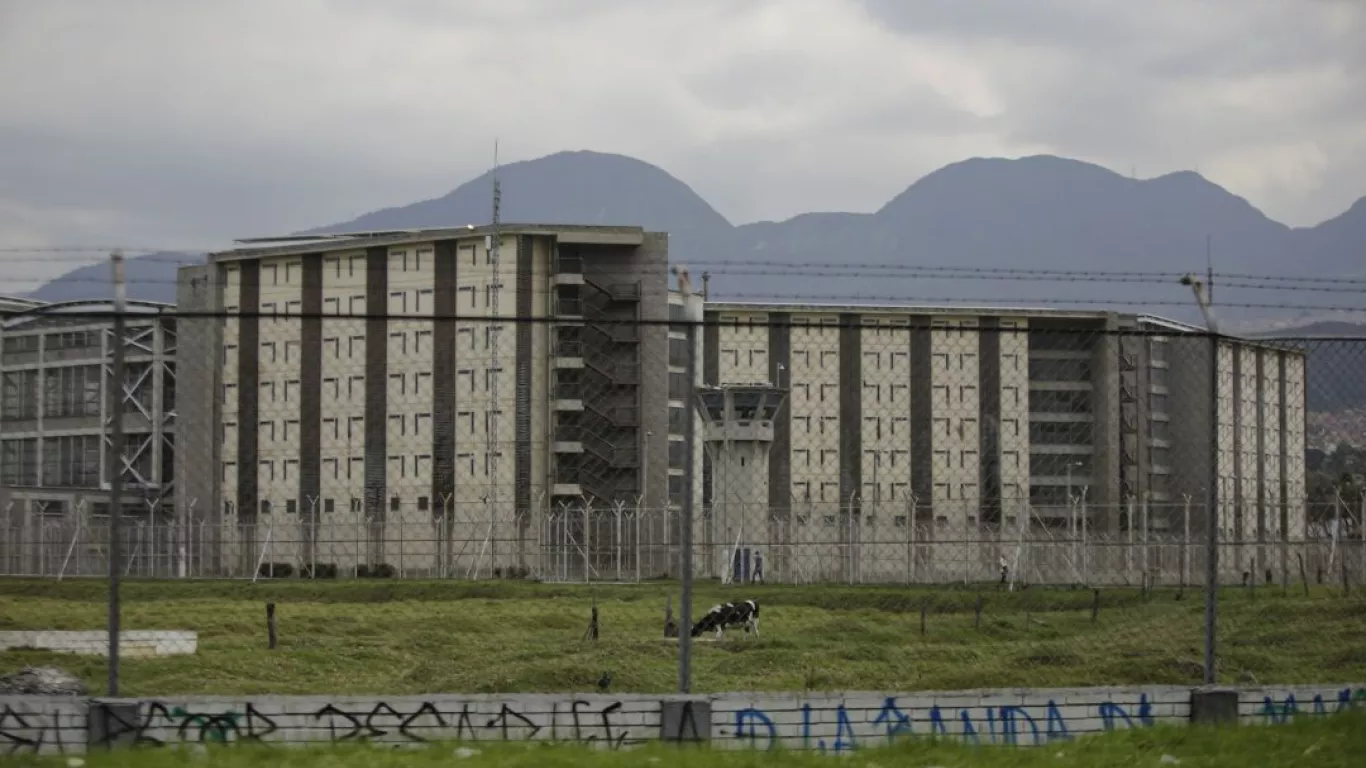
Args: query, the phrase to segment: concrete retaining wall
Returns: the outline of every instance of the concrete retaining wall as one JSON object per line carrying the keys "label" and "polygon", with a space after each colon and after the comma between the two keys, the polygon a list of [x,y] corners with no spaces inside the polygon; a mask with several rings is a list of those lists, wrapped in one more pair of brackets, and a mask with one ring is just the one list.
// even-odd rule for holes
{"label": "concrete retaining wall", "polygon": [[1298,716],[1366,708],[1366,683],[1280,688],[1248,688],[1213,691],[1173,686],[895,693],[730,693],[705,696],[528,694],[383,697],[189,697],[129,700],[0,696],[0,753],[82,753],[90,747],[252,741],[290,744],[365,741],[400,746],[435,741],[561,740],[618,749],[654,740],[711,742],[716,746],[765,749],[784,748],[844,752],[884,744],[893,739],[941,734],[973,743],[1030,746],[1102,731],[1190,721],[1194,703],[1217,697],[1244,724],[1277,724]]}
{"label": "concrete retaining wall", "polygon": [[[0,652],[18,648],[28,648],[80,654],[107,656],[109,651],[109,635],[105,630],[81,631],[40,630],[36,631],[0,631]],[[134,630],[119,632],[120,656],[133,657],[181,655],[194,655],[197,650],[197,633],[192,631],[158,630]]]}

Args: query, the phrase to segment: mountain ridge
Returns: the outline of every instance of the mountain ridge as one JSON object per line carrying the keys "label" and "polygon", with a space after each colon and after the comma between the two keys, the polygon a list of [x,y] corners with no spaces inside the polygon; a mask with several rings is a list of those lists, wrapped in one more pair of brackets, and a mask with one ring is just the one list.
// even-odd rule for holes
{"label": "mountain ridge", "polygon": [[[1094,163],[1052,155],[967,158],[926,173],[873,212],[809,212],[783,220],[734,224],[681,180],[659,166],[622,154],[573,149],[501,166],[504,219],[553,224],[632,224],[669,232],[674,262],[703,264],[714,275],[713,289],[719,297],[785,296],[848,301],[937,299],[989,304],[1005,300],[1120,309],[1137,307],[1189,321],[1198,319],[1188,291],[1170,281],[1160,284],[1035,280],[1030,287],[1001,279],[926,279],[922,273],[871,272],[866,265],[896,263],[909,268],[948,264],[991,272],[1022,269],[1099,273],[1143,269],[1170,273],[1204,271],[1207,247],[1211,247],[1215,271],[1300,276],[1308,268],[1336,278],[1366,272],[1366,255],[1353,243],[1366,242],[1366,196],[1337,216],[1311,228],[1293,228],[1269,218],[1250,202],[1192,171],[1178,171],[1147,179],[1134,179]],[[491,170],[437,197],[373,211],[343,222],[301,230],[299,234],[477,224],[491,218]],[[30,294],[43,300],[107,297],[107,271],[102,265],[61,276]],[[161,279],[129,284],[131,297],[173,302],[175,264],[167,264],[146,274]],[[754,275],[757,260],[829,264],[842,274],[815,279],[796,270]],[[1220,312],[1225,321],[1278,319],[1300,312],[1306,322],[1318,316],[1300,310],[1236,309]],[[1259,303],[1274,291],[1220,289],[1227,303]],[[911,289],[896,289],[896,283],[913,280]]]}

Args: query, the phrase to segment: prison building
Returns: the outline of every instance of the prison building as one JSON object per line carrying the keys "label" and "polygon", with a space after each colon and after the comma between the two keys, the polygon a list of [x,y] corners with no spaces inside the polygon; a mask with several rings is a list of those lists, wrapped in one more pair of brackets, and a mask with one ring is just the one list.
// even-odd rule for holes
{"label": "prison building", "polygon": [[[209,264],[181,269],[178,302],[181,309],[220,316],[186,321],[185,334],[206,357],[186,379],[188,445],[182,446],[179,493],[210,509],[223,538],[216,547],[224,570],[243,574],[265,561],[336,567],[341,574],[389,563],[412,574],[472,577],[549,568],[550,542],[562,543],[566,577],[601,570],[605,551],[643,552],[639,541],[659,542],[662,533],[595,523],[596,517],[567,513],[570,507],[664,506],[669,482],[667,236],[629,227],[508,225],[333,235],[240,242],[240,248],[210,255]],[[627,567],[657,572],[662,565],[630,562]]]}
{"label": "prison building", "polygon": [[[141,551],[135,575],[173,575],[186,562],[174,553],[174,523],[185,510],[173,508],[176,419],[176,322],[169,305],[129,300],[123,338],[115,338],[109,301],[42,302],[5,298],[0,301],[0,574],[88,575],[108,572],[107,533],[111,481],[118,472],[123,482],[121,510],[127,522],[125,549]],[[114,408],[122,403],[124,441],[115,451],[112,435]],[[121,343],[126,367],[123,381],[114,380],[113,355]]]}
{"label": "prison building", "polygon": [[[707,552],[730,553],[706,560],[706,573],[728,578],[745,547],[767,551],[771,577],[786,580],[913,581],[992,578],[1003,555],[1014,555],[1021,536],[1057,540],[1058,546],[1032,548],[1033,571],[1053,581],[1140,580],[1145,568],[1173,578],[1175,569],[1198,568],[1185,547],[1099,548],[1097,542],[1168,541],[1188,530],[1200,537],[1212,439],[1219,438],[1219,509],[1227,541],[1281,541],[1303,537],[1304,367],[1301,353],[1232,339],[1221,342],[1218,435],[1210,435],[1209,341],[1194,328],[1147,316],[1039,309],[839,306],[707,302],[703,384],[712,388],[771,386],[787,393],[770,429],[766,499],[734,498],[716,467],[739,465],[705,454],[702,510],[694,535]],[[763,530],[739,530],[753,504],[765,505],[772,523]]]}

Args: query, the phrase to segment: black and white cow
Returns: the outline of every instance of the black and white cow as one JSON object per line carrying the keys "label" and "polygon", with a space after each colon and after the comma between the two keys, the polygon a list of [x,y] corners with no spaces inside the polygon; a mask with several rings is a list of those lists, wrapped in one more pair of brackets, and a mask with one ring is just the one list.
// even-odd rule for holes
{"label": "black and white cow", "polygon": [[757,637],[759,633],[759,605],[754,599],[740,602],[730,602],[712,607],[692,628],[690,636],[697,637],[706,632],[714,631],[719,640],[722,636],[724,628],[744,627],[746,633],[753,632]]}

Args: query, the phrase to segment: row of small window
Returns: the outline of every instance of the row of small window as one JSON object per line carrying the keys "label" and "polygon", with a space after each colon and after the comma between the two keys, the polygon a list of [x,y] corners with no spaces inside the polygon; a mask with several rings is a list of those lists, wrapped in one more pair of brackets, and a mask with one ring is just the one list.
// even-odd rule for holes
{"label": "row of small window", "polygon": [[4,353],[21,353],[38,351],[40,337],[46,351],[57,351],[77,349],[90,350],[102,349],[103,340],[108,331],[104,329],[85,329],[7,336],[4,341]]}
{"label": "row of small window", "polygon": [[17,439],[0,441],[0,483],[13,486],[100,488],[102,451],[106,450],[101,437],[94,435],[44,437],[41,452],[41,479],[39,475],[39,441],[33,438]]}
{"label": "row of small window", "polygon": [[[793,482],[793,499],[804,503],[849,501],[839,497],[840,482],[836,481],[815,483]],[[885,501],[911,501],[911,485],[905,481],[882,484],[864,483],[859,497],[862,502],[880,498]],[[958,483],[936,482],[933,486],[933,500],[970,500],[978,498],[978,483]],[[1020,498],[1021,488],[1016,484],[1003,484],[1002,489],[1002,499]],[[888,488],[889,494],[879,496],[883,487]]]}
{"label": "row of small window", "polygon": [[[431,433],[432,413],[417,413],[413,414],[388,414],[388,423],[391,433],[397,436],[424,436]],[[258,423],[258,440],[269,441],[281,440],[286,442],[298,435],[300,421],[295,418],[281,421],[263,420]],[[343,420],[335,417],[322,418],[320,439],[342,440],[341,424]],[[482,421],[484,434],[495,433],[505,425],[501,410],[484,411]],[[364,436],[364,416],[352,416],[345,419],[347,426],[345,440],[361,440]],[[455,429],[468,434],[475,433],[476,413],[472,411],[460,411],[456,413]],[[223,444],[228,445],[235,443],[238,426],[237,422],[225,422],[223,434]],[[277,434],[277,422],[281,428]]]}
{"label": "row of small window", "polygon": [[[391,314],[424,314],[434,311],[434,289],[419,289],[412,291],[389,291],[387,311]],[[484,308],[492,307],[497,293],[505,287],[503,282],[457,286],[457,308],[461,306],[476,308],[479,304],[478,297],[482,295]],[[356,316],[367,314],[367,296],[363,294],[354,294],[347,297],[324,297],[323,302],[323,315]],[[302,314],[302,300],[290,300],[283,302],[261,302],[259,310],[261,314],[295,316]],[[225,306],[226,314],[238,312],[238,305]]]}
{"label": "row of small window", "polygon": [[[894,334],[908,331],[911,326],[910,317],[866,317],[860,317],[860,327],[866,332]],[[727,329],[752,332],[769,327],[772,323],[767,315],[749,315],[743,316],[722,314],[718,318],[718,326]],[[790,317],[788,321],[794,332],[807,332],[837,328],[840,324],[840,318],[834,315],[818,316],[799,316]],[[981,323],[975,318],[942,318],[931,318],[930,327],[934,331],[952,332],[976,331]],[[1024,327],[1023,323],[1014,319],[1002,319],[998,321],[999,328],[1007,331]]]}
{"label": "row of small window", "polygon": [[[433,373],[425,371],[388,374],[389,396],[426,396],[431,394]],[[347,375],[344,389],[339,377],[327,377],[322,380],[321,394],[334,402],[342,400],[344,391],[346,399],[354,401],[363,399],[365,394],[365,376],[361,374]],[[290,379],[283,382],[269,381],[259,383],[260,402],[276,402],[278,393],[283,393],[282,402],[299,402],[301,383],[299,379]],[[474,369],[457,369],[456,383],[460,391],[470,394],[475,393],[477,380]],[[482,378],[485,391],[492,392],[501,384],[502,367],[484,369]],[[238,388],[237,383],[224,383],[223,388],[225,403],[235,403]]]}
{"label": "row of small window", "polygon": [[[931,398],[936,407],[949,407],[955,402],[953,395],[958,394],[957,403],[976,408],[978,386],[970,385],[931,385]],[[885,402],[892,405],[909,402],[909,384],[893,384],[869,383],[865,381],[862,385],[862,400],[864,404],[884,402],[884,391],[887,397]],[[1004,386],[1000,389],[1002,407],[1022,407],[1021,388],[1017,386]],[[817,385],[815,402],[834,402],[838,401],[839,383],[823,383]],[[811,383],[800,382],[791,384],[791,392],[795,399],[808,402],[813,401]]]}
{"label": "row of small window", "polygon": [[[1090,471],[1090,458],[1084,455],[1067,455],[1039,454],[1030,456],[1030,474],[1041,476],[1063,476],[1070,465],[1079,478]],[[875,470],[886,471],[909,469],[911,452],[907,450],[863,450],[863,471],[867,473]],[[839,471],[839,451],[835,449],[818,449],[793,448],[791,455],[791,467],[801,469],[812,469],[814,456],[818,469],[834,472]],[[932,449],[934,469],[974,469],[979,467],[979,452],[975,449]],[[1022,463],[1022,452],[1017,450],[1001,450],[999,468],[1003,470],[1020,470]]]}
{"label": "row of small window", "polygon": [[100,412],[104,373],[99,365],[57,367],[44,370],[25,369],[5,372],[3,376],[3,393],[0,398],[4,418],[8,420],[37,419],[39,398],[38,382],[42,382],[41,394],[42,414],[47,417],[98,416]]}
{"label": "row of small window", "polygon": [[[865,351],[861,353],[861,371],[886,371],[890,373],[909,370],[909,351]],[[975,352],[932,352],[931,357],[932,372],[965,371],[977,371],[979,355]],[[768,361],[766,348],[741,349],[722,348],[719,355],[720,361],[730,367],[740,367],[743,359],[750,368],[766,368]],[[1089,380],[1089,362],[1064,360],[1049,363],[1085,363],[1085,365],[1059,365],[1057,376],[1070,375],[1057,380]],[[819,350],[816,355],[816,368],[834,370],[839,367],[839,350]],[[812,367],[812,350],[798,348],[791,351],[791,363],[795,370]],[[1021,354],[1004,352],[1001,356],[1001,371],[1006,372],[1017,372],[1021,370]],[[1031,378],[1036,378],[1034,362],[1030,362]],[[686,353],[686,341],[679,350]],[[1041,368],[1038,377],[1046,376]]]}
{"label": "row of small window", "polygon": [[[421,330],[413,332],[395,331],[388,334],[389,343],[387,348],[390,355],[405,355],[411,353],[421,356],[431,355],[433,334],[432,330]],[[280,362],[298,364],[301,360],[301,340],[285,340],[283,344],[283,357],[277,356],[281,342],[265,341],[260,343],[259,364],[269,364]],[[363,333],[347,337],[345,348],[349,358],[364,358],[366,337]],[[456,329],[458,345],[472,350],[477,350],[476,328],[467,326]],[[323,354],[337,361],[342,358],[342,339],[338,337],[323,338]],[[503,326],[486,326],[483,330],[483,345],[486,350],[496,348]],[[236,365],[238,344],[225,344],[223,348],[223,362],[225,366]],[[409,337],[413,342],[410,350]]]}
{"label": "row of small window", "polygon": [[[477,475],[490,476],[505,470],[510,474],[511,465],[503,460],[505,454],[500,451],[487,451],[476,453],[470,452],[456,453],[453,467],[471,478]],[[348,458],[325,457],[321,459],[321,479],[343,480],[364,479],[366,471],[364,457],[353,456]],[[429,453],[408,456],[388,456],[387,468],[398,478],[430,478],[432,459]],[[284,482],[299,479],[300,459],[259,459],[257,479],[261,483]],[[237,462],[229,461],[222,464],[222,482],[230,482],[239,468]]]}
{"label": "row of small window", "polygon": [[[258,504],[259,514],[270,515],[277,509],[282,509],[285,514],[294,515],[300,512],[301,506],[296,498],[285,499],[283,504],[277,507],[276,503],[269,500],[261,500]],[[330,498],[319,499],[319,512],[326,514],[333,514],[337,512],[337,500]],[[415,498],[415,509],[420,512],[430,511],[432,507],[429,496],[419,496]],[[352,497],[348,501],[347,507],[352,514],[361,514],[364,508],[363,499]],[[388,509],[392,512],[401,512],[404,503],[401,497],[395,496],[389,498]],[[224,513],[230,516],[234,514],[236,507],[232,501],[224,502]]]}
{"label": "row of small window", "polygon": [[[906,416],[889,417],[881,416],[864,416],[862,420],[865,430],[864,434],[874,438],[910,436],[910,418]],[[977,439],[979,420],[974,418],[935,417],[931,421],[934,436],[951,437],[955,435],[960,439]],[[839,417],[834,415],[815,417],[808,415],[793,415],[792,420],[794,434],[811,434],[815,424],[816,434],[840,435]],[[1018,419],[1000,419],[1001,437],[1018,437],[1020,432]]]}
{"label": "row of small window", "polygon": [[[260,280],[262,285],[286,285],[301,282],[303,268],[301,259],[293,259],[282,264],[263,262],[260,267]],[[359,254],[347,257],[335,256],[325,257],[323,261],[324,275],[331,273],[335,278],[365,276],[368,266],[367,255]],[[432,248],[421,248],[410,252],[406,250],[392,251],[388,254],[389,271],[422,271],[425,265],[430,265],[433,254]],[[470,264],[474,263],[475,246],[469,246]],[[237,267],[230,267],[225,271],[231,276],[237,272]]]}

